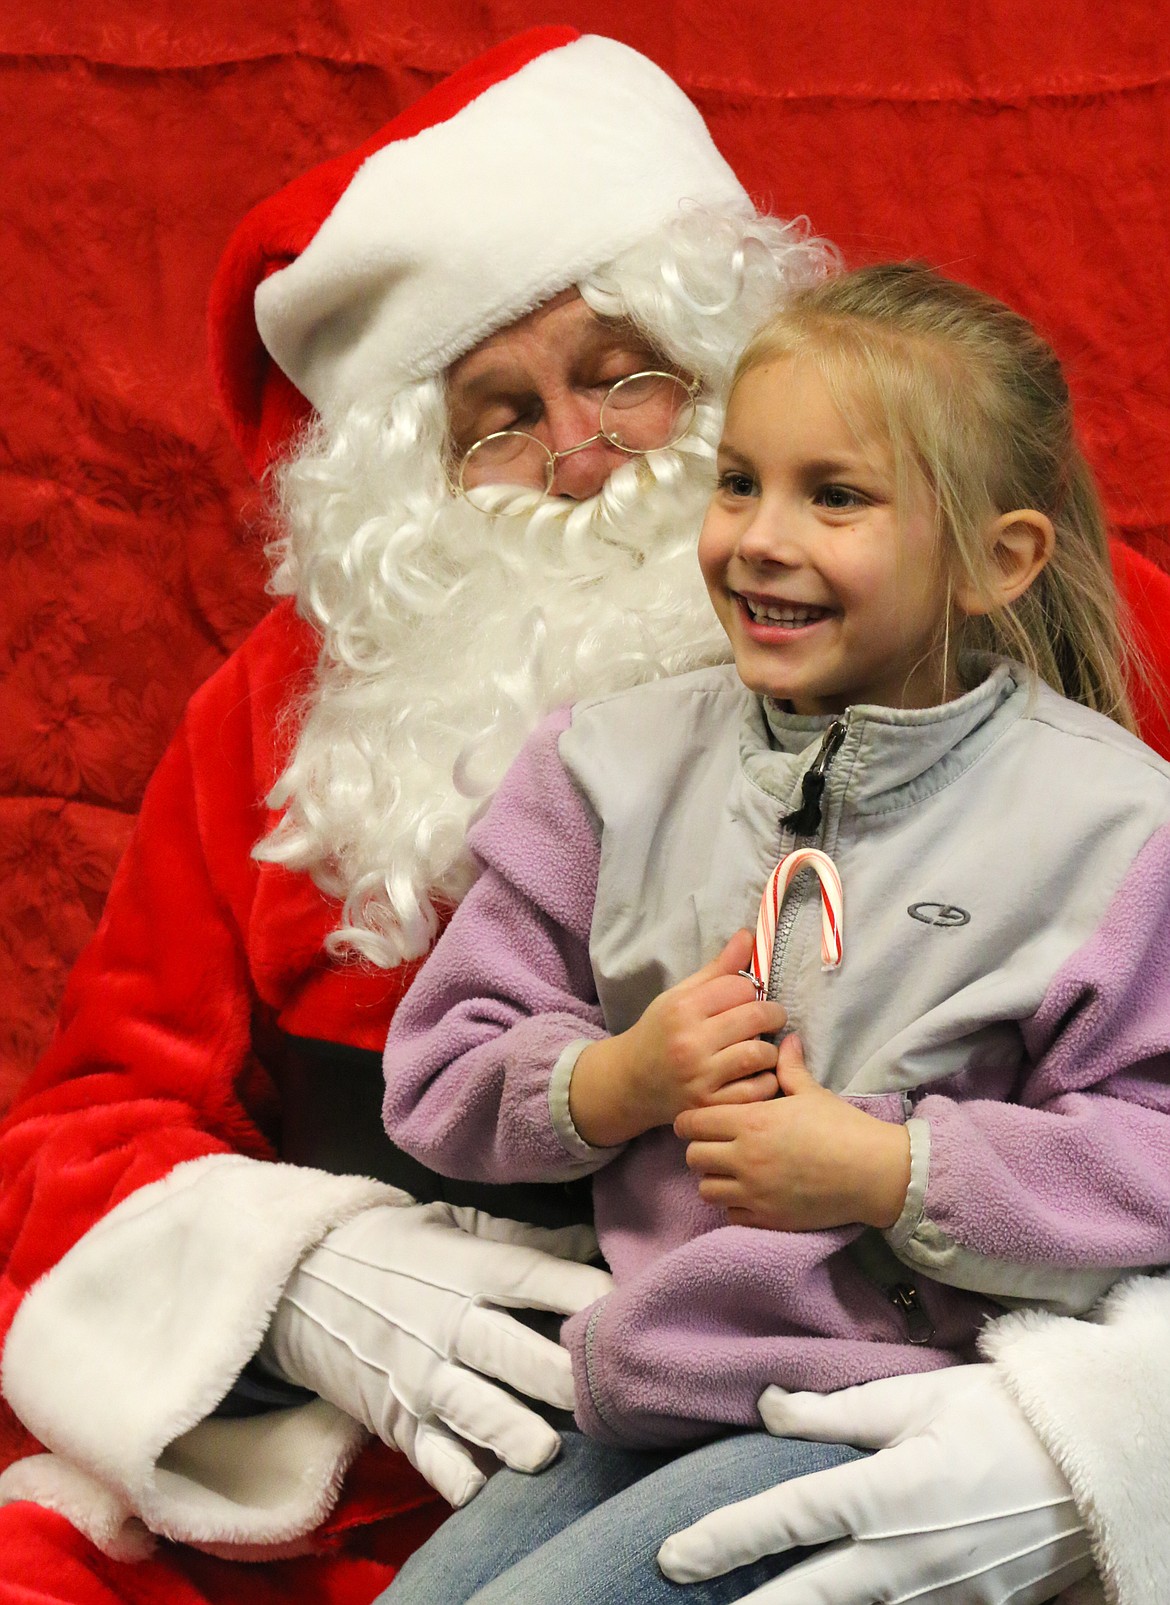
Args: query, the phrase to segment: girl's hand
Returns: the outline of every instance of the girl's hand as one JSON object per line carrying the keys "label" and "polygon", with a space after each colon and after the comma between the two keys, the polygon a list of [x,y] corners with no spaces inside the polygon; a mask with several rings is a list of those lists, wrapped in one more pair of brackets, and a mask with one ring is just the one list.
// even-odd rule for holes
{"label": "girl's hand", "polygon": [[806,1068],[799,1038],[790,1035],[780,1044],[777,1075],[784,1097],[743,1107],[695,1108],[681,1113],[675,1121],[675,1133],[689,1142],[685,1162],[700,1174],[699,1194],[708,1202],[725,1210],[730,1223],[786,1230],[824,1229],[847,1224],[864,1224],[883,1229],[893,1226],[901,1214],[910,1182],[910,1141],[905,1128],[876,1119],[815,1082]]}
{"label": "girl's hand", "polygon": [[751,961],[752,933],[741,929],[710,964],[658,996],[629,1031],[591,1044],[576,1061],[569,1089],[569,1112],[582,1139],[596,1146],[614,1146],[660,1125],[668,1125],[687,1108],[741,1104],[773,1099],[777,1091],[777,1046],[759,1038],[782,1030],[787,1017],[780,1004],[756,1001],[753,983],[738,973]]}

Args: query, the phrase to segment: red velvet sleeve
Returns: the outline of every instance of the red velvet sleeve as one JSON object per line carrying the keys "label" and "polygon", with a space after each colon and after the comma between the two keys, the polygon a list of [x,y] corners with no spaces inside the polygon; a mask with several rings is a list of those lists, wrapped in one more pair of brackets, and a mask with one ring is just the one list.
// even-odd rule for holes
{"label": "red velvet sleeve", "polygon": [[259,1010],[288,1030],[381,1048],[392,1008],[409,976],[377,974],[327,961],[320,946],[337,913],[306,878],[254,862],[250,851],[269,820],[262,800],[279,766],[276,731],[312,664],[314,641],[284,605],[273,612],[193,700],[147,791],[137,827],[113,884],[101,924],[70,979],[56,1035],[37,1071],[0,1128],[0,1332],[6,1332],[23,1292],[119,1200],[189,1159],[220,1151],[271,1158],[264,1079],[251,1057],[251,1027]]}

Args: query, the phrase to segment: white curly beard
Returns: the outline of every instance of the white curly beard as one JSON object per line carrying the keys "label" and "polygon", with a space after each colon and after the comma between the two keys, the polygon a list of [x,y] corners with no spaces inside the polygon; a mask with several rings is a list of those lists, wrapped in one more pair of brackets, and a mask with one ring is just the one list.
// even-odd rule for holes
{"label": "white curly beard", "polygon": [[[526,512],[494,518],[451,496],[442,467],[446,425],[441,384],[427,379],[405,389],[386,406],[352,413],[327,437],[319,433],[279,475],[283,530],[272,589],[296,595],[300,611],[323,634],[320,661],[292,759],[268,801],[284,815],[255,855],[310,874],[323,891],[342,900],[341,921],[326,944],[387,968],[425,953],[437,933],[440,908],[461,898],[475,875],[464,839],[529,733],[545,714],[562,703],[725,659],[729,651],[698,572],[695,541],[711,486],[722,409],[702,404],[684,442],[618,468],[597,498],[580,504],[528,495]],[[636,316],[665,353],[717,389],[736,353],[783,285],[821,275],[831,257],[823,247],[771,219],[704,219],[691,227],[696,293],[664,292],[662,242],[646,267],[580,286],[595,311]],[[688,247],[676,238],[666,255],[677,281]],[[663,301],[676,308],[675,328],[664,327]],[[638,310],[638,283],[657,304]]]}
{"label": "white curly beard", "polygon": [[384,965],[425,953],[438,929],[437,903],[458,901],[474,876],[464,845],[467,828],[492,795],[529,732],[546,713],[565,702],[718,660],[728,650],[698,573],[694,544],[710,480],[676,450],[658,454],[656,463],[622,467],[599,497],[587,503],[540,502],[530,513],[492,519],[441,491],[425,523],[428,538],[404,561],[381,597],[392,605],[359,609],[327,630],[317,680],[291,763],[269,801],[286,813],[258,854],[311,872],[323,889],[346,902],[344,923],[332,940]]}

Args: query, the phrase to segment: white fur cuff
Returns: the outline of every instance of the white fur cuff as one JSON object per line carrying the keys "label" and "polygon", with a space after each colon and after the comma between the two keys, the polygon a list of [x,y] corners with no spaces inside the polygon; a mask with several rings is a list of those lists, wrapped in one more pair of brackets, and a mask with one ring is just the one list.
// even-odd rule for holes
{"label": "white fur cuff", "polygon": [[1119,1285],[1105,1300],[1094,1322],[1023,1312],[1006,1317],[990,1328],[981,1345],[1036,1432],[1068,1480],[1094,1541],[1095,1554],[1109,1600],[1121,1605],[1164,1605],[1170,1598],[1170,1371],[1170,1277],[1138,1277]]}
{"label": "white fur cuff", "polygon": [[154,1537],[134,1515],[122,1497],[58,1455],[45,1453],[30,1456],[9,1466],[0,1476],[0,1505],[26,1500],[61,1514],[105,1554],[118,1561],[131,1562],[146,1558],[154,1549]]}
{"label": "white fur cuff", "polygon": [[336,1498],[343,1472],[365,1439],[361,1427],[323,1400],[251,1419],[208,1419],[259,1346],[281,1292],[298,1261],[330,1230],[371,1205],[404,1202],[407,1195],[372,1181],[219,1154],[180,1165],[161,1181],[138,1190],[97,1223],[26,1296],[12,1324],[2,1363],[3,1392],[17,1415],[53,1454],[17,1464],[0,1481],[0,1498],[33,1498],[63,1513],[110,1555],[142,1544],[131,1518],[160,1535],[209,1547],[286,1546],[319,1523]]}

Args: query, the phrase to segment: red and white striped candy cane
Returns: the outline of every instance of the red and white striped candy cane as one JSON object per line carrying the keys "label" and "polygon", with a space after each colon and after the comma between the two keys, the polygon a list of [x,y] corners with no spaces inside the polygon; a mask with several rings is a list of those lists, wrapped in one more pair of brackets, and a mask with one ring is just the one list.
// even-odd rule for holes
{"label": "red and white striped candy cane", "polygon": [[822,920],[821,927],[823,967],[827,970],[837,968],[842,958],[843,889],[836,866],[827,854],[815,848],[800,848],[782,858],[769,877],[762,896],[750,969],[746,974],[755,982],[758,996],[766,997],[771,970],[778,916],[788,889],[796,875],[805,867],[814,870],[820,883]]}

